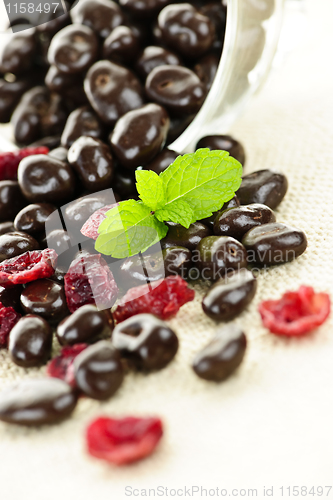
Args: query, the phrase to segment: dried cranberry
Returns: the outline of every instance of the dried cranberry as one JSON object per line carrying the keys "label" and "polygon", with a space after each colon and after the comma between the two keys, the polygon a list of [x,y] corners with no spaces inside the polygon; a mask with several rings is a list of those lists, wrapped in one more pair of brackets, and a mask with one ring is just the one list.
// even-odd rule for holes
{"label": "dried cranberry", "polygon": [[61,354],[52,359],[48,364],[46,370],[47,375],[54,378],[58,378],[63,380],[73,387],[76,386],[73,363],[75,359],[89,344],[81,343],[70,346],[66,346],[61,349]]}
{"label": "dried cranberry", "polygon": [[111,205],[107,205],[99,209],[93,213],[81,228],[81,233],[85,236],[95,240],[99,237],[98,228],[101,223],[105,218],[105,213],[119,204],[113,204]]}
{"label": "dried cranberry", "polygon": [[116,419],[105,417],[100,417],[93,421],[88,427],[86,431],[86,437],[89,454],[95,457],[117,465],[122,465],[137,461],[150,455],[155,449],[163,434],[163,427],[160,418],[144,418],[128,417],[120,419]]}
{"label": "dried cranberry", "polygon": [[90,304],[94,304],[100,309],[104,309],[111,308],[117,298],[118,292],[118,288],[113,276],[107,264],[100,254],[96,255],[90,255],[88,254],[77,258],[73,261],[66,274],[64,280],[65,291],[67,303],[70,312],[73,312],[83,305]]}
{"label": "dried cranberry", "polygon": [[279,335],[292,336],[300,336],[309,332],[322,324],[328,318],[330,311],[330,299],[328,294],[324,293],[315,293],[312,287],[301,286],[298,291],[285,293],[280,300],[270,300],[262,302],[259,306],[259,311],[262,317],[263,323],[271,332]]}
{"label": "dried cranberry", "polygon": [[53,275],[56,266],[57,258],[56,252],[52,249],[47,248],[41,251],[29,251],[16,257],[9,259],[7,259],[0,263],[0,285],[5,288],[8,288],[20,284],[24,284],[38,279],[47,278]]}
{"label": "dried cranberry", "polygon": [[9,335],[11,330],[18,321],[20,319],[21,315],[15,311],[12,307],[5,307],[0,301],[0,348],[7,347]]}
{"label": "dried cranberry", "polygon": [[0,180],[17,180],[17,172],[18,166],[21,160],[26,157],[32,155],[42,154],[46,154],[50,151],[47,147],[42,146],[38,147],[30,147],[21,149],[17,151],[11,152],[0,152]]}
{"label": "dried cranberry", "polygon": [[182,305],[194,299],[195,291],[188,288],[187,283],[179,276],[171,276],[151,284],[143,285],[130,289],[119,302],[116,310],[114,314],[115,319],[120,322],[136,314],[143,313],[151,313],[164,320],[172,317],[176,315]]}

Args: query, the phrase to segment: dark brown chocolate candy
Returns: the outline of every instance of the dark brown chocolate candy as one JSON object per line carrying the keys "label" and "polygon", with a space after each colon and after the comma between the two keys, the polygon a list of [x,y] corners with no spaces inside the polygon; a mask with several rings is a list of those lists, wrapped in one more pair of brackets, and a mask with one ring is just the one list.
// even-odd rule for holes
{"label": "dark brown chocolate candy", "polygon": [[196,149],[204,148],[208,148],[211,150],[223,150],[228,151],[230,155],[237,160],[243,165],[245,164],[245,153],[244,148],[241,143],[232,137],[227,135],[215,135],[213,136],[207,136],[202,138],[196,145]]}
{"label": "dark brown chocolate candy", "polygon": [[77,356],[74,362],[75,379],[78,387],[84,394],[94,399],[103,400],[110,398],[118,390],[122,383],[124,378],[124,371],[119,352],[115,349],[110,341],[102,340],[87,348]]}
{"label": "dark brown chocolate candy", "polygon": [[77,396],[72,390],[70,386],[61,380],[56,378],[46,378],[44,379],[30,379],[17,382],[10,386],[0,393],[0,421],[22,425],[38,425],[55,423],[69,416],[75,408],[77,401]]}
{"label": "dark brown chocolate candy", "polygon": [[190,58],[195,58],[199,57],[211,48],[215,39],[215,27],[209,18],[203,15],[194,7],[189,3],[184,3],[177,5],[169,5],[160,12],[158,19],[158,26],[161,31],[162,40],[173,49],[180,53],[185,57]]}
{"label": "dark brown chocolate candy", "polygon": [[6,233],[0,236],[0,262],[6,259],[12,258],[22,254],[28,251],[37,250],[40,248],[38,243],[33,237],[26,233],[17,231],[13,232]]}
{"label": "dark brown chocolate candy", "polygon": [[240,206],[240,204],[237,196],[236,195],[227,202],[224,203],[222,207],[219,211],[215,212],[209,217],[202,219],[200,222],[207,226],[211,229],[213,230],[215,220],[218,214],[222,213],[221,212],[230,208],[235,208]]}
{"label": "dark brown chocolate candy", "polygon": [[158,175],[168,168],[174,161],[179,155],[178,153],[169,149],[165,148],[156,156],[155,157],[152,161],[145,165],[144,169],[147,170],[151,170],[155,171]]}
{"label": "dark brown chocolate candy", "polygon": [[244,334],[237,325],[229,324],[219,329],[215,337],[195,358],[192,365],[194,371],[199,377],[209,381],[221,382],[230,376],[236,370],[243,360],[246,348],[246,338]]}
{"label": "dark brown chocolate candy", "polygon": [[23,159],[20,163],[18,170],[18,179],[21,190],[27,200],[33,203],[41,202],[45,202],[57,204],[61,204],[70,201],[74,193],[75,185],[75,178],[72,170],[68,163],[62,162],[46,155],[32,155]]}
{"label": "dark brown chocolate candy", "polygon": [[93,305],[84,305],[78,309],[71,315],[66,318],[59,323],[56,333],[58,340],[61,345],[73,345],[77,343],[91,343],[101,339],[102,338],[111,337],[112,332],[109,321],[110,317],[106,311],[100,311]]}
{"label": "dark brown chocolate candy", "polygon": [[220,57],[214,53],[210,53],[205,55],[196,63],[194,67],[194,71],[197,75],[206,88],[206,92],[208,92],[212,86],[214,80],[216,75],[220,60]]}
{"label": "dark brown chocolate candy", "polygon": [[169,118],[165,109],[159,105],[151,103],[140,108],[127,113],[119,119],[110,137],[110,142],[112,150],[117,157],[121,164],[127,168],[135,169],[136,167],[144,165],[153,159],[161,150],[165,143],[169,127]]}
{"label": "dark brown chocolate candy", "polygon": [[0,299],[1,305],[2,303],[4,307],[13,307],[16,311],[22,313],[20,301],[20,296],[24,288],[20,285],[15,285],[15,287],[11,288],[4,288],[0,285]]}
{"label": "dark brown chocolate candy", "polygon": [[249,304],[253,299],[255,295],[257,287],[257,282],[251,271],[244,268],[229,272],[225,277],[220,279],[211,287],[203,298],[202,305],[204,312],[211,318],[216,321],[229,321],[241,313]]}
{"label": "dark brown chocolate candy", "polygon": [[141,48],[138,37],[134,30],[127,26],[117,26],[109,35],[104,42],[103,47],[103,58],[114,61],[120,64],[129,65],[133,63],[136,60]]}
{"label": "dark brown chocolate candy", "polygon": [[10,333],[8,349],[11,358],[14,363],[23,367],[29,367],[38,366],[47,362],[51,355],[52,343],[52,329],[46,320],[39,316],[30,314],[21,318],[12,329]]}
{"label": "dark brown chocolate candy", "polygon": [[270,208],[265,205],[259,204],[251,204],[249,205],[244,205],[236,208],[232,208],[220,212],[217,216],[214,223],[214,234],[218,235],[231,236],[238,240],[242,240],[243,236],[252,228],[277,221],[274,213]]}
{"label": "dark brown chocolate candy", "polygon": [[247,232],[241,241],[248,251],[248,262],[257,265],[277,265],[283,263],[292,261],[303,253],[307,247],[307,239],[305,233],[300,229],[284,224],[273,222],[275,223],[266,224],[262,226],[256,227]]}
{"label": "dark brown chocolate candy", "polygon": [[68,148],[72,145],[74,141],[78,139],[82,136],[87,136],[95,138],[101,138],[103,135],[103,128],[98,117],[92,109],[86,105],[78,108],[70,113],[64,128],[61,138],[61,145],[66,148]]}
{"label": "dark brown chocolate candy", "polygon": [[88,26],[73,24],[62,29],[53,37],[48,52],[48,59],[50,64],[55,66],[62,72],[72,74],[81,73],[87,70],[96,59],[98,51],[98,42],[95,34]]}
{"label": "dark brown chocolate candy", "polygon": [[33,86],[33,79],[28,77],[24,76],[13,79],[13,81],[8,81],[2,78],[0,80],[0,123],[7,123],[10,119],[13,112],[21,97],[27,90]]}
{"label": "dark brown chocolate candy", "polygon": [[73,143],[68,152],[68,161],[73,168],[77,173],[85,189],[91,192],[99,191],[110,187],[113,175],[113,160],[111,152],[108,146],[100,140],[98,139],[86,136],[82,136]]}
{"label": "dark brown chocolate candy", "polygon": [[15,230],[25,232],[35,237],[39,238],[45,236],[45,223],[48,217],[56,210],[56,206],[46,203],[37,203],[28,205],[19,212],[15,217],[14,222]]}
{"label": "dark brown chocolate candy", "polygon": [[19,185],[17,181],[8,180],[0,181],[0,221],[8,221],[8,219],[14,219],[18,212],[26,205],[26,201],[23,196]]}
{"label": "dark brown chocolate candy", "polygon": [[122,354],[128,360],[129,364],[137,369],[148,371],[162,369],[173,359],[177,352],[179,343],[175,332],[164,322],[150,314],[139,314],[124,321],[117,325],[114,330],[112,340],[113,344]]}
{"label": "dark brown chocolate candy", "polygon": [[142,1],[134,0],[120,0],[119,2],[121,6],[126,11],[136,17],[143,18],[143,19],[150,18],[158,14],[159,11],[168,4],[170,3],[170,0],[146,0]]}
{"label": "dark brown chocolate candy", "polygon": [[108,125],[113,126],[119,118],[129,111],[139,108],[144,104],[143,91],[141,84],[135,75],[129,70],[121,66],[110,61],[103,60],[96,63],[90,68],[85,79],[84,88],[90,103],[96,112],[100,119]]}
{"label": "dark brown chocolate candy", "polygon": [[283,199],[288,189],[288,182],[286,176],[281,173],[269,170],[259,170],[243,177],[241,186],[236,193],[242,206],[254,203],[264,204],[273,209],[279,205]]}
{"label": "dark brown chocolate candy", "polygon": [[148,98],[167,108],[172,113],[177,116],[187,114],[191,115],[199,110],[204,100],[206,94],[204,86],[196,74],[190,69],[180,66],[165,65],[157,67],[151,71],[147,78],[145,87]]}
{"label": "dark brown chocolate candy", "polygon": [[52,324],[56,324],[69,314],[67,306],[66,299],[63,287],[54,281],[49,279],[41,279],[29,283],[21,294],[21,304],[24,311],[29,314],[36,314],[44,318]]}
{"label": "dark brown chocolate candy", "polygon": [[209,236],[202,239],[198,245],[193,257],[193,262],[197,264],[200,270],[202,279],[209,279],[216,280],[222,277],[231,270],[244,268],[247,264],[247,252],[243,245],[232,237],[220,236]]}
{"label": "dark brown chocolate candy", "polygon": [[163,249],[178,246],[187,248],[192,251],[194,250],[202,239],[212,234],[209,228],[200,222],[195,222],[187,229],[179,224],[172,223],[168,223],[169,229],[167,236],[161,240],[161,245]]}
{"label": "dark brown chocolate candy", "polygon": [[11,31],[5,34],[2,34],[2,44],[0,50],[0,73],[8,73],[19,74],[24,73],[30,69],[33,64],[33,58],[37,47],[35,30],[31,28],[29,29],[16,32]]}
{"label": "dark brown chocolate candy", "polygon": [[110,0],[80,0],[71,11],[70,14],[72,22],[81,25],[85,25],[92,29],[96,34],[102,38],[106,38],[116,27],[122,24],[124,20],[124,16],[121,10],[117,4]]}
{"label": "dark brown chocolate candy", "polygon": [[164,262],[165,276],[180,275],[184,279],[186,279],[191,265],[192,252],[188,248],[177,246],[165,248],[162,252]]}
{"label": "dark brown chocolate candy", "polygon": [[138,74],[144,79],[148,76],[153,69],[159,66],[166,65],[181,65],[181,61],[178,55],[162,47],[158,46],[147,46],[143,51],[136,63],[135,68]]}

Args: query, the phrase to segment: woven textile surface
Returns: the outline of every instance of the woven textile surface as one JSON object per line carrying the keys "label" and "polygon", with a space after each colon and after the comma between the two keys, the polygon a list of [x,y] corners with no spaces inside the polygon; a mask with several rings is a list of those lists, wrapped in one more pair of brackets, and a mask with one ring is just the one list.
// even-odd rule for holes
{"label": "woven textile surface", "polygon": [[[279,297],[285,292],[305,283],[333,295],[333,81],[332,58],[333,36],[333,0],[313,0],[308,3],[309,25],[305,37],[280,69],[274,70],[266,85],[230,132],[245,144],[247,152],[246,172],[267,168],[283,170],[287,174],[290,186],[286,198],[277,210],[278,221],[289,223],[304,230],[310,243],[305,254],[292,263],[260,273],[257,294],[253,303],[236,321],[248,335],[248,348],[245,360],[237,372],[227,381],[219,385],[207,383],[197,378],[189,367],[194,354],[213,337],[216,325],[202,313],[201,300],[204,287],[197,287],[195,301],[185,305],[170,323],[180,337],[180,350],[175,361],[162,371],[147,376],[130,374],[115,397],[104,404],[82,397],[72,417],[59,425],[33,429],[0,424],[0,500],[57,500],[126,499],[125,487],[139,488],[201,486],[205,488],[258,488],[258,498],[263,498],[263,488],[274,486],[274,495],[279,496],[279,487],[298,485],[310,486],[329,485],[332,478],[333,443],[332,421],[333,401],[333,316],[316,332],[302,339],[285,339],[273,336],[263,328],[257,309],[260,300]],[[155,454],[138,464],[118,469],[87,456],[84,444],[84,431],[88,422],[101,414],[116,415],[160,415],[165,424],[165,436]],[[24,377],[43,377],[44,369],[25,370],[13,365],[5,351],[0,351],[0,390],[13,381]]]}

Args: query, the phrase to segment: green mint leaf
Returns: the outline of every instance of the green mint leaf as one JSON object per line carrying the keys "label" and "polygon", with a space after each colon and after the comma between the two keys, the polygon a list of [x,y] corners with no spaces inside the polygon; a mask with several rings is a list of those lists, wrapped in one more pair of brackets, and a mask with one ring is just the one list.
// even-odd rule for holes
{"label": "green mint leaf", "polygon": [[147,170],[138,170],[135,175],[136,177],[136,185],[140,198],[146,206],[150,207],[152,211],[162,208],[165,204],[165,195],[163,182],[161,178],[153,171]]}
{"label": "green mint leaf", "polygon": [[160,175],[164,185],[166,200],[164,208],[167,212],[169,207],[177,200],[181,199],[187,202],[193,210],[194,214],[194,220],[199,220],[203,218],[208,217],[215,211],[219,210],[225,202],[230,200],[241,184],[242,166],[238,161],[229,156],[228,152],[220,150],[199,149],[194,153],[180,156],[163,172]]}
{"label": "green mint leaf", "polygon": [[190,224],[196,221],[196,219],[194,216],[194,212],[190,205],[184,200],[178,199],[166,205],[168,206],[160,209],[155,212],[156,218],[161,221],[170,221],[178,223],[187,228],[191,225]]}
{"label": "green mint leaf", "polygon": [[96,250],[106,255],[110,255],[116,258],[124,258],[144,251],[167,235],[168,227],[151,214],[151,209],[139,201],[131,200],[127,200],[120,202],[118,206],[113,208],[106,213],[106,218],[103,220],[98,229],[99,234],[95,246]]}

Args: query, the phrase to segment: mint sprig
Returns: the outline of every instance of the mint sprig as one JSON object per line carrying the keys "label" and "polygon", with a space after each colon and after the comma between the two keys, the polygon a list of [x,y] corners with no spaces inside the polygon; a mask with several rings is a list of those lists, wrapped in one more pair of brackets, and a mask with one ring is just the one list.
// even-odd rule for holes
{"label": "mint sprig", "polygon": [[163,221],[169,221],[178,223],[187,228],[195,221],[208,217],[215,211],[219,210],[225,202],[230,200],[241,184],[242,167],[240,163],[229,155],[226,151],[211,151],[207,149],[199,149],[194,153],[180,156],[162,173],[158,176],[155,172],[147,170],[136,171],[136,185],[141,201],[131,200],[124,201],[106,213],[106,217],[98,228],[99,236],[96,242],[96,250],[106,255],[110,255],[117,258],[124,258],[144,251],[167,235],[168,228]]}

